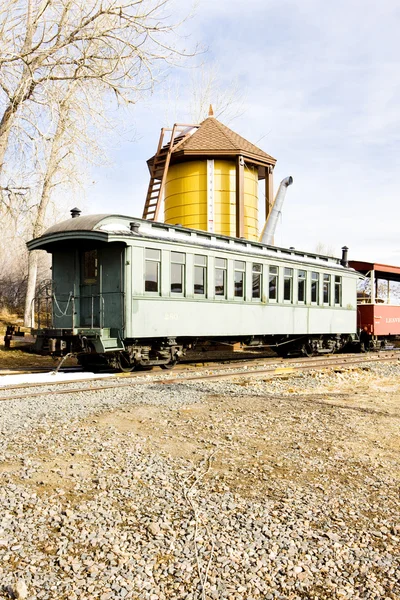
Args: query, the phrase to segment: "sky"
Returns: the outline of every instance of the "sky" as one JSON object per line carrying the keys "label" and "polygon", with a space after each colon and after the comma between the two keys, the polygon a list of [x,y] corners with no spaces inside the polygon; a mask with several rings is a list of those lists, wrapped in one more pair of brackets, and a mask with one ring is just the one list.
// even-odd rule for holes
{"label": "sky", "polygon": [[[161,128],[175,122],[191,122],[190,107],[193,102],[192,82],[201,70],[216,73],[215,100],[237,86],[236,101],[226,115],[218,117],[220,121],[277,159],[274,175],[275,193],[281,179],[291,174],[295,182],[288,190],[275,238],[275,245],[310,251],[322,250],[340,257],[343,244],[349,247],[349,258],[400,265],[399,217],[400,211],[397,175],[400,171],[400,4],[395,0],[338,0],[334,3],[317,0],[200,0],[190,17],[179,30],[189,48],[198,43],[203,51],[183,67],[171,68],[149,96],[122,114],[126,133],[109,143],[110,166],[94,169],[84,203],[84,212],[104,212],[141,217],[149,179],[146,161],[155,153]],[[171,0],[178,14],[188,14],[188,0]]]}

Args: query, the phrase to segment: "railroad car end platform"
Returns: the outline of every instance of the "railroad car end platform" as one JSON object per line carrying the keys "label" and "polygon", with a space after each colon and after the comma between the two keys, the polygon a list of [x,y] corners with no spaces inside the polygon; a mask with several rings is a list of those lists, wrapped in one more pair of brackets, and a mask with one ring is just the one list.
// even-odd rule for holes
{"label": "railroad car end platform", "polygon": [[350,261],[348,265],[365,276],[364,289],[358,291],[357,308],[357,326],[364,337],[368,336],[371,347],[381,347],[385,340],[393,340],[400,336],[400,267],[360,261]]}

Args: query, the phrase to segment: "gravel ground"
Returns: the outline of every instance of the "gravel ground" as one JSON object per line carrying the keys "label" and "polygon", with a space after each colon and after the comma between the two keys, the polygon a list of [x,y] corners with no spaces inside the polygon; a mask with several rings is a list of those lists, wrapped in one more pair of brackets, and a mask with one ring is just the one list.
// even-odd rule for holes
{"label": "gravel ground", "polygon": [[194,382],[167,386],[157,383],[112,390],[0,402],[0,598],[107,600],[112,599],[228,599],[232,600],[273,599],[400,599],[399,448],[400,365],[387,363],[341,372],[290,374],[279,380],[242,378],[204,383]]}

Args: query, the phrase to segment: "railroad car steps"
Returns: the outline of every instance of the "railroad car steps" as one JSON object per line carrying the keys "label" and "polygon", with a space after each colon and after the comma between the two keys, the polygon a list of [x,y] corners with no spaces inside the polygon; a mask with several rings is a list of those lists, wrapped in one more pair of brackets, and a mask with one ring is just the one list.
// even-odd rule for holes
{"label": "railroad car steps", "polygon": [[119,338],[103,338],[102,341],[103,346],[105,352],[121,350],[124,350],[124,346],[123,344]]}

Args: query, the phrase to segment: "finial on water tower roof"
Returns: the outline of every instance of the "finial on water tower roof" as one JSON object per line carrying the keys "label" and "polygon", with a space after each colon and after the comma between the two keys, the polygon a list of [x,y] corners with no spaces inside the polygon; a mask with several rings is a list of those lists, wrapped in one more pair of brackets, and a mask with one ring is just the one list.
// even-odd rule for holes
{"label": "finial on water tower roof", "polygon": [[209,116],[214,116],[214,111],[212,105],[213,104],[210,104],[209,109]]}

